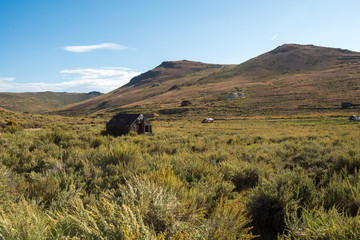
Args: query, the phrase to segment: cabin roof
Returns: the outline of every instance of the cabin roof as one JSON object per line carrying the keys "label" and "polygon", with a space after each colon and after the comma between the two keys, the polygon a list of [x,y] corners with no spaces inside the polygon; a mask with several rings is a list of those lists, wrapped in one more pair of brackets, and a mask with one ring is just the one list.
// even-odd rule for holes
{"label": "cabin roof", "polygon": [[144,118],[145,117],[141,114],[126,114],[120,113],[116,115],[106,124],[109,125],[117,125],[126,126],[130,126],[135,120]]}

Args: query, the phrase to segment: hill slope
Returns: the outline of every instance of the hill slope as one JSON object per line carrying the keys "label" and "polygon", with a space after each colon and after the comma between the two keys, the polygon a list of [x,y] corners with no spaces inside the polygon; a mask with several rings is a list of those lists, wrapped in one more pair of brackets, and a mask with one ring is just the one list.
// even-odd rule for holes
{"label": "hill slope", "polygon": [[[63,108],[60,113],[67,114],[95,112],[100,113],[112,111],[157,111],[161,113],[172,113],[174,108],[178,108],[182,100],[189,100],[194,104],[189,107],[188,113],[220,115],[227,114],[231,115],[278,114],[317,110],[321,109],[325,111],[338,108],[342,101],[357,101],[360,93],[360,53],[340,49],[320,47],[309,45],[287,44],[238,65],[229,65],[209,64],[187,61],[165,62],[153,69],[132,79],[128,84],[109,93],[92,99]],[[232,92],[241,92],[246,97],[230,100],[224,100]]]}
{"label": "hill slope", "polygon": [[84,101],[91,98],[96,97],[102,94],[98,92],[82,93],[76,93],[54,92],[27,92],[25,93],[0,93],[0,107],[10,110],[18,112],[24,112],[39,113],[47,111],[67,105],[72,103]]}

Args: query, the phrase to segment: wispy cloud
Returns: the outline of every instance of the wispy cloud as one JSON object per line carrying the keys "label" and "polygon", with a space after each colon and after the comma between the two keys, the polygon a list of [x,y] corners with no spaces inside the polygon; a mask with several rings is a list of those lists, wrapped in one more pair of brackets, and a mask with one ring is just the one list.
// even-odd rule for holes
{"label": "wispy cloud", "polygon": [[119,44],[113,43],[103,43],[99,44],[93,45],[73,46],[67,46],[63,48],[65,50],[70,52],[81,53],[88,52],[99,49],[118,50],[124,50],[126,49],[135,50],[137,49],[127,47]]}
{"label": "wispy cloud", "polygon": [[15,79],[16,78],[10,77],[2,77],[0,74],[0,82],[5,82],[14,81]]}
{"label": "wispy cloud", "polygon": [[130,79],[142,73],[127,68],[115,67],[109,68],[108,66],[103,68],[89,68],[67,69],[60,71],[63,78],[63,81],[56,83],[48,83],[44,82],[32,83],[15,83],[13,78],[0,78],[0,90],[7,92],[40,92],[44,91],[67,92],[83,92],[98,91],[106,93],[115,89],[129,82]]}
{"label": "wispy cloud", "polygon": [[91,68],[82,68],[78,69],[62,70],[63,77],[67,79],[72,79],[68,82],[63,82],[64,85],[68,85],[70,87],[74,87],[78,88],[82,87],[90,90],[91,89],[100,91],[104,92],[108,92],[117,88],[129,82],[130,79],[142,73],[126,68],[117,67],[115,68],[99,68],[95,69]]}
{"label": "wispy cloud", "polygon": [[6,91],[9,87],[10,89],[13,84],[11,82],[15,80],[15,78],[11,77],[2,77],[0,74],[0,92]]}
{"label": "wispy cloud", "polygon": [[274,40],[279,36],[276,35],[275,34],[272,38],[272,40]]}

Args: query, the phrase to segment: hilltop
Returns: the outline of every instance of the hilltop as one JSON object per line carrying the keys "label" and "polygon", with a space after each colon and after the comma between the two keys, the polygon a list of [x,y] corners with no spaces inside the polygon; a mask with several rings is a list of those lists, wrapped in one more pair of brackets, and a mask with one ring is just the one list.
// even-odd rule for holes
{"label": "hilltop", "polygon": [[14,111],[19,112],[40,113],[44,112],[70,104],[87,100],[88,99],[102,95],[103,94],[99,92],[79,93],[53,92],[27,92],[23,93],[0,93],[0,107],[5,109]]}
{"label": "hilltop", "polygon": [[[298,113],[306,111],[332,111],[339,108],[342,101],[359,101],[358,97],[360,93],[360,74],[358,70],[360,61],[360,53],[341,49],[321,47],[310,45],[287,44],[237,65],[210,64],[183,60],[183,61],[164,62],[153,69],[134,78],[127,84],[107,94],[79,103],[64,107],[57,113],[66,114],[103,113],[117,111],[152,111],[164,114],[185,112],[184,108],[179,107],[182,100],[190,100],[193,104],[186,108],[186,114],[192,114],[201,115],[205,114],[237,116],[244,115]],[[243,97],[230,100],[224,100],[233,92],[240,93]]]}

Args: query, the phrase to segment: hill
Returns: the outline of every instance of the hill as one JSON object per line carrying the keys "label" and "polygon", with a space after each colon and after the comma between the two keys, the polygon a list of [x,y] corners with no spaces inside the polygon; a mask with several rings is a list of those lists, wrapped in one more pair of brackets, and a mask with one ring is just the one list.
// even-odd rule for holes
{"label": "hill", "polygon": [[100,95],[102,94],[98,92],[80,93],[52,92],[27,92],[23,93],[0,93],[0,107],[6,109],[18,112],[22,112],[39,113],[44,112],[70,104],[83,101]]}
{"label": "hill", "polygon": [[[188,61],[164,62],[157,67],[132,79],[129,83],[107,94],[62,108],[58,113],[65,114],[117,112],[121,111],[148,111],[169,114],[184,112],[188,115],[192,115],[237,116],[267,114],[295,114],[306,112],[338,110],[342,101],[359,101],[358,97],[360,93],[360,73],[359,69],[360,53],[341,49],[321,47],[310,45],[286,44],[273,50],[238,65],[230,65],[210,64]],[[184,108],[179,107],[181,100],[188,100],[192,102],[191,106]],[[226,100],[228,95],[239,92],[242,97]]]}

